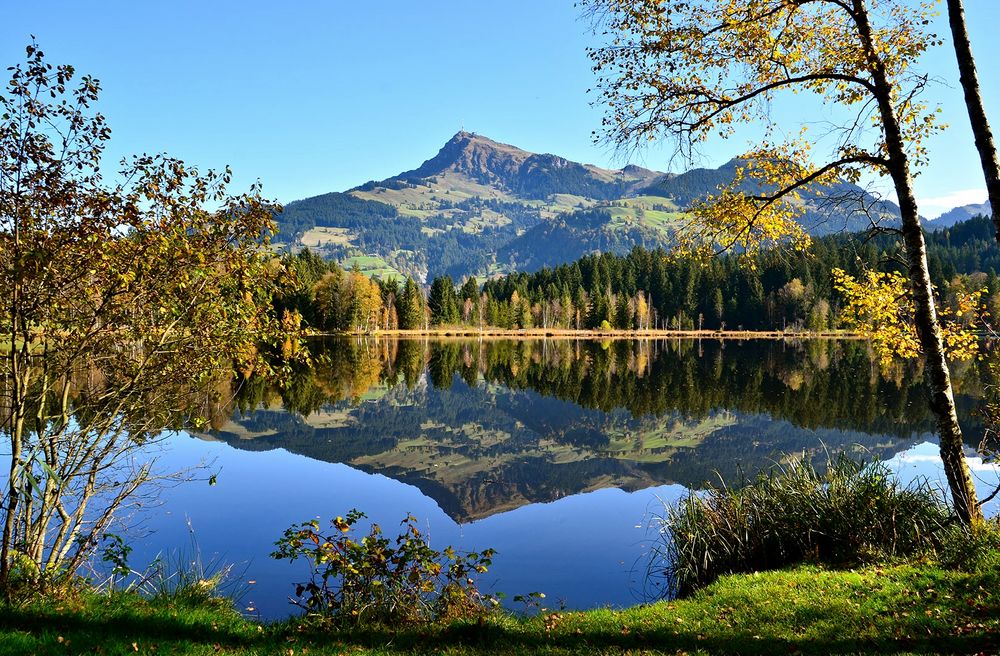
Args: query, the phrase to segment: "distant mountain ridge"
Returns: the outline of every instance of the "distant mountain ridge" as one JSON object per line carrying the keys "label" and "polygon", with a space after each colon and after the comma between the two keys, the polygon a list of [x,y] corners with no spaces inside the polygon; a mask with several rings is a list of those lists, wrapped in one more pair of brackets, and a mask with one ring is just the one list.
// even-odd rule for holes
{"label": "distant mountain ridge", "polygon": [[925,224],[930,230],[936,230],[949,227],[977,216],[991,216],[991,203],[987,201],[983,204],[970,204],[954,208]]}
{"label": "distant mountain ridge", "polygon": [[402,181],[411,182],[445,174],[449,172],[465,175],[484,185],[493,186],[523,198],[541,200],[553,193],[577,195],[595,199],[608,200],[622,196],[667,175],[632,165],[627,166],[620,170],[609,170],[571,161],[557,155],[532,153],[508,144],[504,144],[474,133],[460,131],[449,140],[436,155],[416,169],[402,173],[384,182]]}
{"label": "distant mountain ridge", "polygon": [[[470,275],[484,277],[570,261],[597,250],[623,254],[639,244],[650,248],[669,246],[688,206],[732,180],[738,162],[733,160],[716,169],[701,168],[678,174],[660,172],[633,165],[613,170],[576,162],[551,154],[538,154],[470,132],[460,131],[420,166],[381,181],[371,181],[342,193],[336,192],[289,203],[278,218],[280,244],[290,249],[308,248],[374,275],[410,275],[423,282],[445,273],[457,279]],[[830,199],[842,197],[854,198],[878,219],[892,223],[899,216],[896,205],[876,199],[858,186],[842,183],[831,193],[804,194],[806,230],[816,235],[869,227],[869,213]]]}

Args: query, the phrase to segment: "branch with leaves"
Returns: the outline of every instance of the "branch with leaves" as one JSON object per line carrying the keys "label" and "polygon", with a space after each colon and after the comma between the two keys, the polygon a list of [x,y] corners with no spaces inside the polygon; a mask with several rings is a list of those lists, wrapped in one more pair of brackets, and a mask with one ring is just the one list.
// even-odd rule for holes
{"label": "branch with leaves", "polygon": [[[890,179],[898,198],[914,329],[932,394],[930,404],[938,419],[942,455],[958,516],[969,524],[982,520],[968,466],[964,460],[962,434],[957,419],[946,357],[948,346],[937,315],[912,178],[927,158],[926,140],[941,129],[935,111],[919,99],[929,77],[913,69],[920,56],[941,41],[926,29],[934,4],[899,0],[586,0],[603,43],[590,51],[605,112],[604,137],[618,147],[631,148],[662,137],[670,139],[679,153],[689,158],[708,137],[733,137],[737,125],[751,125],[763,131],[762,146],[749,152],[739,180],[694,206],[694,219],[682,246],[707,250],[733,248],[751,253],[781,244],[806,245],[809,239],[798,222],[804,192],[812,185],[830,185],[871,175]],[[794,95],[811,98],[821,109],[846,118],[827,153],[816,156],[807,138],[808,120],[801,119],[799,136],[791,141],[774,137],[788,130],[771,109]],[[857,209],[869,217],[869,208]]]}
{"label": "branch with leaves", "polygon": [[297,326],[281,325],[269,310],[278,269],[267,249],[276,205],[261,198],[259,185],[240,195],[229,195],[230,170],[203,172],[167,155],[144,155],[123,161],[115,184],[106,184],[100,163],[110,132],[102,116],[92,109],[101,88],[96,80],[85,76],[71,89],[76,74],[71,66],[51,66],[35,43],[28,47],[26,63],[10,68],[10,81],[0,103],[0,288],[10,291],[0,308],[0,433],[11,445],[3,498],[3,521],[0,556],[0,587],[8,594],[14,579],[55,582],[71,576],[109,528],[116,515],[143,486],[158,477],[149,448],[168,429],[203,424],[204,399],[217,396],[235,369],[265,373],[269,367],[260,346],[278,346]]}

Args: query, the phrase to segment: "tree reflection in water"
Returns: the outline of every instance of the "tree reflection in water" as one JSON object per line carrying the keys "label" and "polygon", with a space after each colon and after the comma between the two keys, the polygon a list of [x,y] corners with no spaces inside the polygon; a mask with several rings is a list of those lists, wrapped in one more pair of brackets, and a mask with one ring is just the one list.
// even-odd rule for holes
{"label": "tree reflection in water", "polygon": [[[458,522],[466,522],[527,504],[608,487],[635,490],[674,482],[696,488],[720,476],[731,482],[792,454],[805,453],[821,465],[829,451],[848,451],[862,457],[889,457],[934,432],[918,363],[881,366],[864,343],[855,341],[575,340],[427,340],[362,338],[318,340],[312,343],[313,366],[298,369],[284,388],[272,388],[258,380],[242,381],[232,396],[234,407],[219,407],[211,434],[247,451],[281,448],[319,460],[344,463],[361,470],[380,473],[417,486]],[[958,399],[967,435],[983,434],[983,426],[974,411],[990,381],[990,368],[976,362],[955,370]]]}

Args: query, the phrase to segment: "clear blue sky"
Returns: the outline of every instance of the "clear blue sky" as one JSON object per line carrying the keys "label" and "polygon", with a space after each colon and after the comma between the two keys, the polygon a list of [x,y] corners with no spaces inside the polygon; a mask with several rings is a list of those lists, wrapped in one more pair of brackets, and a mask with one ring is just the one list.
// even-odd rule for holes
{"label": "clear blue sky", "polygon": [[[23,60],[23,48],[33,33],[52,63],[69,63],[103,81],[102,109],[114,131],[110,156],[161,150],[205,167],[232,166],[241,187],[259,177],[268,196],[286,201],[349,187],[418,166],[461,127],[532,151],[556,153],[574,160],[607,166],[623,164],[608,148],[591,144],[590,133],[600,125],[601,111],[590,107],[592,76],[585,49],[593,39],[572,0],[509,0],[503,3],[430,1],[419,3],[333,0],[306,2],[176,0],[167,2],[5,1],[0,26],[0,60],[4,67]],[[934,163],[916,181],[924,215],[933,216],[954,205],[985,200],[984,186],[960,94],[952,54],[946,47],[926,58],[927,69],[948,83],[934,88],[927,98],[942,104],[950,130],[930,144]],[[994,34],[1000,22],[1000,1],[967,0],[967,9],[989,111],[1000,130],[1000,44]],[[743,141],[710,143],[703,164],[719,165],[745,148]],[[632,160],[655,169],[667,169],[669,149],[654,148]]]}

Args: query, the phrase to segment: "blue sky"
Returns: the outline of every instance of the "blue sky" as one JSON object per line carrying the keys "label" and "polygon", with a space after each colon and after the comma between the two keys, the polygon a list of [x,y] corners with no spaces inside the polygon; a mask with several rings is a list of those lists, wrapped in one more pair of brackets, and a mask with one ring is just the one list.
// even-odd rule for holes
{"label": "blue sky", "polygon": [[[266,195],[284,201],[347,188],[416,167],[462,127],[523,148],[605,166],[624,164],[609,148],[591,143],[591,131],[600,128],[601,111],[589,106],[593,78],[584,49],[594,40],[571,0],[511,0],[501,3],[427,1],[420,3],[336,0],[286,3],[252,1],[80,2],[36,0],[6,2],[0,27],[0,61],[6,66],[23,60],[23,48],[33,33],[52,63],[70,63],[103,81],[101,107],[114,131],[109,155],[116,159],[129,153],[163,151],[204,167],[233,166],[238,187],[260,178]],[[942,105],[949,130],[931,142],[932,164],[916,179],[922,214],[932,217],[954,205],[985,201],[985,188],[963,106],[949,43],[924,61],[927,70],[943,80],[926,97]],[[967,0],[967,11],[989,113],[1000,129],[1000,51],[994,29],[1000,22],[1000,1]],[[701,164],[717,166],[747,146],[738,140],[708,144]],[[667,171],[670,149],[653,147],[630,161]],[[940,20],[937,32],[947,34],[946,24]]]}

